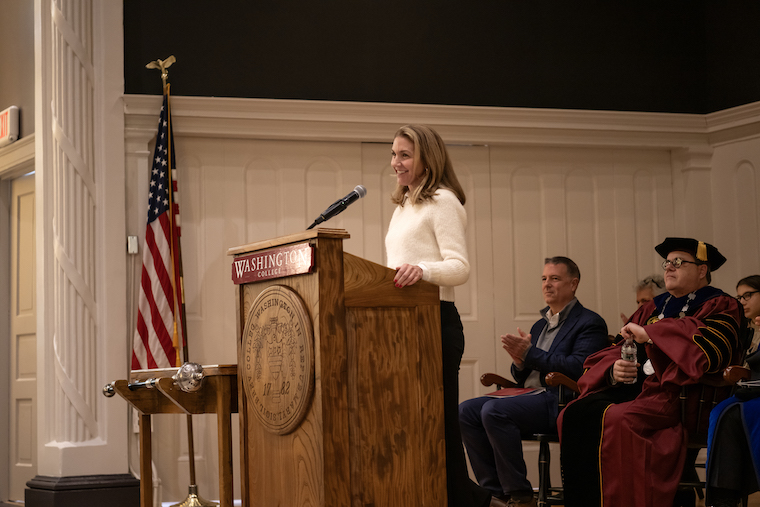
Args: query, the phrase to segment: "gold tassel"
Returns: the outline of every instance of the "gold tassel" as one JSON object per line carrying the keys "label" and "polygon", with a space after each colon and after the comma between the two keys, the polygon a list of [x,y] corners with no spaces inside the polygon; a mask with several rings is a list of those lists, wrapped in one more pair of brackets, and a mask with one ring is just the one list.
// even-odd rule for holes
{"label": "gold tassel", "polygon": [[704,262],[708,261],[707,256],[707,251],[705,243],[699,240],[696,256],[697,259]]}

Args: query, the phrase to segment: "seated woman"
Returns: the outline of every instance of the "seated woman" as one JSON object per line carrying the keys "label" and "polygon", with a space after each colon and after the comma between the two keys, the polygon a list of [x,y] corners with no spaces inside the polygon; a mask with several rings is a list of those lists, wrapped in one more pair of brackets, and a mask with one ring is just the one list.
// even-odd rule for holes
{"label": "seated woman", "polygon": [[[760,392],[751,393],[740,389],[737,394],[718,405],[711,411],[708,439],[708,456],[706,473],[707,505],[723,507],[738,505],[738,501],[759,489],[760,465]],[[757,350],[760,339],[758,328],[760,321],[760,275],[752,275],[739,281],[737,285],[737,298],[743,306],[744,314],[750,321],[755,330],[752,342],[748,350],[745,365],[751,369],[753,379],[760,378],[760,354]],[[758,396],[754,398],[747,399],[748,396]]]}

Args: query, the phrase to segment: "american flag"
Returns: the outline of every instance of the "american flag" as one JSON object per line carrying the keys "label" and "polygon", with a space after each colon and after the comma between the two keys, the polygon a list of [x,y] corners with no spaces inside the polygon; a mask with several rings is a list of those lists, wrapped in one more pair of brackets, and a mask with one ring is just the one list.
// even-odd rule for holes
{"label": "american flag", "polygon": [[[149,369],[179,366],[179,346],[185,344],[181,308],[182,296],[179,213],[177,197],[176,170],[174,163],[174,147],[169,106],[168,92],[164,97],[160,115],[155,149],[152,164],[149,197],[148,219],[143,250],[143,262],[138,307],[137,324],[134,337],[132,360],[132,369]],[[174,217],[170,216],[170,204]],[[170,195],[169,186],[174,190]]]}

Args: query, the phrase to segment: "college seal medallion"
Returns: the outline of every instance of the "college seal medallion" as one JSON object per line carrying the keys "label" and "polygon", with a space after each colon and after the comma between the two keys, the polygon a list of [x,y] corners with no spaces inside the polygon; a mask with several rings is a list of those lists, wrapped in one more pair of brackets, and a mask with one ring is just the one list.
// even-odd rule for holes
{"label": "college seal medallion", "polygon": [[288,287],[276,285],[269,287],[260,293],[249,310],[242,337],[243,366],[243,383],[251,409],[269,432],[283,435],[293,431],[300,423],[308,410],[313,390],[314,364],[313,331],[308,312],[297,293]]}

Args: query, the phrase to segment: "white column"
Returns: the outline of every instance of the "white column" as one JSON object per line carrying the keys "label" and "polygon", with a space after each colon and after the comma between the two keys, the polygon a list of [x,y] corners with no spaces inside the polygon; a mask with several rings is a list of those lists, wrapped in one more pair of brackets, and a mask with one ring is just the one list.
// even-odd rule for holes
{"label": "white column", "polygon": [[713,241],[714,232],[713,227],[713,199],[711,175],[713,148],[705,144],[672,151],[674,197],[676,210],[682,210],[676,216],[676,230],[667,235],[673,236],[692,237],[709,242]]}
{"label": "white column", "polygon": [[35,0],[36,108],[36,172],[38,296],[38,475],[54,477],[127,473],[127,408],[123,402],[104,398],[100,392],[107,381],[127,377],[126,346],[126,246],[124,210],[123,118],[122,97],[123,80],[122,3],[87,0]]}

